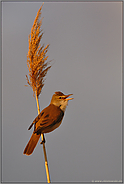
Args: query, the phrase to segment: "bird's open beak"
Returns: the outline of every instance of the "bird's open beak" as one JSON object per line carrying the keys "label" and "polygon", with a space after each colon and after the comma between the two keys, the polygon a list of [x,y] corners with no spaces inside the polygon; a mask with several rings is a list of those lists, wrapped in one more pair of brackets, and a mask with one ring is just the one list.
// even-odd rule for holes
{"label": "bird's open beak", "polygon": [[67,98],[72,95],[74,94],[67,94],[69,95],[65,95],[64,99],[67,100],[71,100],[75,98]]}

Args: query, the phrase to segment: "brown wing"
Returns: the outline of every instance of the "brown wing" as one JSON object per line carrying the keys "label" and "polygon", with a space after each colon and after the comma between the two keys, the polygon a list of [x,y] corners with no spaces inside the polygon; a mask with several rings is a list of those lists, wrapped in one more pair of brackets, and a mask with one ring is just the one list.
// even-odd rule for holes
{"label": "brown wing", "polygon": [[[64,112],[58,107],[52,104],[51,104],[43,110],[39,115],[40,115],[39,117],[37,116],[34,121],[35,121],[35,128],[34,132],[38,134],[50,132],[51,131],[58,127],[57,124],[59,124],[61,121],[64,115]],[[54,127],[56,128],[53,128]]]}
{"label": "brown wing", "polygon": [[[42,110],[41,113],[37,116],[29,127],[28,130],[30,130],[34,124],[35,126],[36,124],[42,116],[44,113]],[[35,131],[35,128],[34,129]]]}

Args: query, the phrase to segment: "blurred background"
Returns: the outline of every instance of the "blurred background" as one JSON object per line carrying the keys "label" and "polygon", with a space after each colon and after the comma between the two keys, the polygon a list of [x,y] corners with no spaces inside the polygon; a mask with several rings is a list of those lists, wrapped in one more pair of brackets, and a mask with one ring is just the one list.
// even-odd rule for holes
{"label": "blurred background", "polygon": [[[66,94],[73,93],[74,100],[70,101],[68,106],[61,126],[53,132],[46,134],[46,144],[50,173],[52,182],[81,182],[89,182],[99,180],[122,181],[122,2],[72,2],[65,3],[49,2],[45,2],[42,9],[42,17],[44,17],[42,27],[44,34],[41,44],[45,43],[45,45],[50,44],[48,53],[49,57],[48,60],[52,60],[52,67],[49,71],[46,78],[45,85],[40,96],[40,108],[41,110],[49,104],[52,96],[55,91],[61,91]],[[2,182],[46,182],[43,152],[42,147],[39,143],[31,156],[23,155],[23,151],[32,133],[33,129],[29,131],[27,129],[37,115],[37,110],[35,101],[31,87],[25,87],[26,81],[25,75],[28,74],[27,62],[28,44],[28,36],[37,13],[42,3],[34,2],[2,2]]]}

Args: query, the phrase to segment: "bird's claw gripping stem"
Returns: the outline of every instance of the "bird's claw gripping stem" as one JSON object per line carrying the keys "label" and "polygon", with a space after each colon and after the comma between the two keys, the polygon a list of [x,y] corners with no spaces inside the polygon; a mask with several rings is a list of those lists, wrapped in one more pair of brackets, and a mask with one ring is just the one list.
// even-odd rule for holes
{"label": "bird's claw gripping stem", "polygon": [[44,135],[43,133],[43,140],[39,143],[42,144],[46,142]]}

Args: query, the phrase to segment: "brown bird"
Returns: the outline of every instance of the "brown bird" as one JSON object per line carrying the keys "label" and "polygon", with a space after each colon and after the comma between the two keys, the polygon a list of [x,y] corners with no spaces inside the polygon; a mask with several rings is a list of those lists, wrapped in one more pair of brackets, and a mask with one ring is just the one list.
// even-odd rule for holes
{"label": "brown bird", "polygon": [[[55,92],[55,94],[53,94],[50,105],[41,111],[41,112],[34,120],[28,129],[29,130],[31,129],[34,124],[34,130],[32,135],[27,145],[24,150],[23,154],[29,155],[32,154],[33,151],[37,144],[41,134],[48,133],[54,130],[59,127],[62,121],[64,114],[66,108],[68,104],[68,101],[74,99],[72,98],[67,98],[71,95],[73,95],[74,94],[65,95],[61,92],[57,91],[59,92]],[[41,143],[45,142],[45,137],[44,139]]]}

